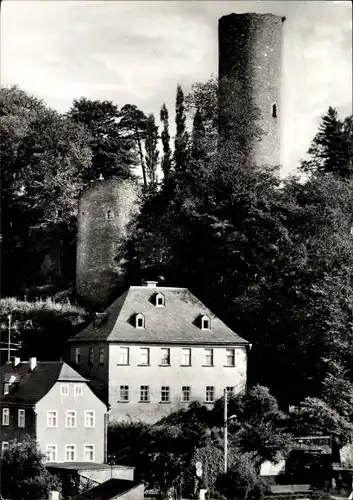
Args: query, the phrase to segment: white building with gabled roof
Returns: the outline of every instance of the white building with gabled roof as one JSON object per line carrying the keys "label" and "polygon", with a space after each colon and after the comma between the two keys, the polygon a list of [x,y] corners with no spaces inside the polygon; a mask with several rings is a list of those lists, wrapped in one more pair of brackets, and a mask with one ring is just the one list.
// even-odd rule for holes
{"label": "white building with gabled roof", "polygon": [[222,396],[224,388],[235,394],[245,392],[246,384],[248,342],[236,334],[217,317],[186,288],[159,287],[156,282],[148,282],[143,286],[132,286],[81,332],[70,340],[70,360],[81,374],[88,378],[110,407],[110,419],[130,419],[154,422],[172,412],[186,407],[193,401],[212,406],[216,400]]}
{"label": "white building with gabled roof", "polygon": [[46,458],[47,464],[60,464],[64,463],[77,464],[102,464],[106,461],[107,447],[106,437],[108,406],[93,392],[88,380],[63,361],[38,361],[35,357],[26,362],[16,358],[0,367],[0,376],[2,391],[0,396],[1,412],[1,451],[3,452],[12,440],[22,441],[28,435],[35,439]]}

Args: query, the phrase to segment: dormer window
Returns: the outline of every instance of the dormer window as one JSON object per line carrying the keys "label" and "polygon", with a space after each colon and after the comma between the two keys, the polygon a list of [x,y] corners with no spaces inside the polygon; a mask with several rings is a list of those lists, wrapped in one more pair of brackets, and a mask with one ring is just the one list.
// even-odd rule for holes
{"label": "dormer window", "polygon": [[135,319],[136,323],[135,324],[136,328],[141,328],[141,329],[145,327],[145,320],[144,316],[140,313],[138,314],[137,314]]}
{"label": "dormer window", "polygon": [[108,220],[109,221],[114,219],[114,214],[112,210],[110,208],[108,211],[107,209],[106,216],[106,220]]}
{"label": "dormer window", "polygon": [[211,328],[211,323],[210,318],[206,315],[205,315],[201,317],[201,329],[204,330],[210,330]]}
{"label": "dormer window", "polygon": [[158,307],[164,307],[165,305],[165,298],[163,294],[161,293],[157,293],[155,297],[155,305]]}

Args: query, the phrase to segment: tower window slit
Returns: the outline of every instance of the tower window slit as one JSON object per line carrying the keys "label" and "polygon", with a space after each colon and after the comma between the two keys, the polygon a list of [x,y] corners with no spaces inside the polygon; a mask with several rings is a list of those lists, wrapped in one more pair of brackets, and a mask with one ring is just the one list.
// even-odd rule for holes
{"label": "tower window slit", "polygon": [[277,105],[275,102],[272,106],[272,116],[273,118],[277,118]]}

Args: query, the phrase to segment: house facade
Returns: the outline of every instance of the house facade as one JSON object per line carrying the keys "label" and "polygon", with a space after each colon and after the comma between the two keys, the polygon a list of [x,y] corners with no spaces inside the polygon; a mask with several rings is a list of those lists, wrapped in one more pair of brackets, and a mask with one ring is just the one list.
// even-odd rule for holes
{"label": "house facade", "polygon": [[230,393],[237,394],[245,391],[246,383],[248,342],[240,337],[229,328],[185,288],[160,287],[153,281],[143,286],[132,286],[103,313],[98,315],[94,322],[70,340],[69,358],[82,375],[90,379],[93,387],[110,406],[110,419],[121,420],[129,419],[154,422],[174,411],[187,407],[193,401],[212,406],[216,400],[222,396],[225,387]]}
{"label": "house facade", "polygon": [[27,434],[36,440],[41,450],[46,456],[47,463],[104,463],[106,456],[106,441],[107,407],[92,390],[86,379],[64,362],[37,362],[36,358],[32,358],[27,362],[21,362],[19,358],[14,358],[12,363],[8,362],[1,367],[2,392],[1,397],[1,451],[5,450],[11,440],[22,441]]}

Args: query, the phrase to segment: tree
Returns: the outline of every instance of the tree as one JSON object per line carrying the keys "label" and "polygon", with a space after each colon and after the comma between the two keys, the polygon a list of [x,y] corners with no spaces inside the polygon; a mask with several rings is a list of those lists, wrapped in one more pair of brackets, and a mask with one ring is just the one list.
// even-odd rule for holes
{"label": "tree", "polygon": [[[268,388],[257,385],[248,391],[247,396],[231,398],[229,402],[229,415],[235,415],[235,419],[232,419],[229,423],[229,431],[233,445],[237,447],[242,453],[252,453],[252,459],[259,471],[262,462],[267,461],[275,462],[287,454],[292,439],[286,430],[287,426],[287,417],[279,408],[278,403],[275,397],[271,395]],[[219,422],[224,404],[222,397],[217,403],[213,411]]]}
{"label": "tree", "polygon": [[184,102],[184,94],[179,83],[177,86],[176,99],[175,115],[176,133],[175,138],[174,161],[174,166],[177,176],[181,175],[186,166],[187,159],[188,145],[188,134],[186,130],[186,118]]}
{"label": "tree", "polygon": [[350,155],[350,151],[352,140],[351,134],[349,132],[350,128],[346,118],[345,126],[340,120],[336,109],[330,106],[326,115],[322,117],[318,132],[315,136],[308,151],[311,160],[301,162],[301,170],[306,173],[317,174],[324,174],[331,173],[338,177],[347,178],[352,178],[353,173]]}
{"label": "tree", "polygon": [[331,436],[333,439],[333,451],[335,460],[339,459],[339,449],[352,440],[353,434],[353,423],[349,421],[338,413],[335,409],[331,408],[326,402],[318,398],[312,398],[308,397],[303,400],[301,404],[297,407],[291,415],[291,427],[294,435],[299,436],[307,435],[322,436]]}
{"label": "tree", "polygon": [[163,156],[161,166],[163,174],[165,179],[167,179],[171,171],[172,167],[172,155],[170,147],[169,121],[168,110],[165,103],[161,106],[160,115],[160,119],[163,125],[163,129],[161,135],[162,144],[163,148]]}
{"label": "tree", "polygon": [[202,115],[198,109],[195,114],[193,122],[192,139],[192,145],[191,154],[192,158],[196,161],[205,161],[205,128],[203,122]]}
{"label": "tree", "polygon": [[198,113],[203,124],[206,142],[207,144],[207,152],[209,156],[213,155],[217,152],[218,144],[219,118],[218,97],[220,96],[218,91],[219,85],[218,79],[212,75],[206,82],[198,82],[192,85],[189,93],[185,99],[185,107],[187,115],[191,120],[195,120],[196,113]]}
{"label": "tree", "polygon": [[157,148],[158,140],[158,127],[155,122],[155,118],[153,114],[149,114],[146,121],[145,143],[146,157],[146,169],[149,182],[149,185],[155,186],[157,182],[156,171],[157,171],[158,163],[159,152]]}
{"label": "tree", "polygon": [[179,428],[171,426],[155,426],[151,428],[150,440],[145,449],[140,455],[140,465],[142,465],[142,478],[148,485],[149,489],[156,489],[159,498],[165,499],[171,490],[176,490],[178,486],[184,470],[189,463],[191,458],[191,450],[187,441],[183,436]]}
{"label": "tree", "polygon": [[[74,276],[76,219],[78,198],[84,186],[84,179],[91,165],[91,152],[87,133],[82,126],[46,107],[44,103],[33,98],[15,87],[8,89],[1,89],[0,93],[3,106],[0,118],[0,131],[3,147],[1,152],[2,178],[2,191],[3,293],[18,293],[22,284],[41,284],[46,281],[70,283]],[[47,276],[42,264],[46,257],[52,265]]]}
{"label": "tree", "polygon": [[262,498],[266,488],[266,484],[260,476],[257,470],[253,455],[250,453],[240,453],[234,457],[232,467],[228,470],[226,474],[221,474],[218,478],[216,485],[218,491],[226,498],[230,500],[241,499],[245,500],[250,497],[253,498]]}
{"label": "tree", "polygon": [[137,148],[141,166],[144,184],[146,188],[148,185],[146,166],[143,149],[143,140],[145,139],[147,119],[146,115],[134,105],[126,104],[128,105],[123,106],[119,114],[120,119],[119,128],[123,131],[134,141]]}
{"label": "tree", "polygon": [[[218,147],[203,161],[196,161],[190,153],[181,173],[177,174],[178,190],[161,193],[147,200],[135,222],[135,228],[131,242],[132,253],[127,260],[134,269],[130,279],[138,280],[145,274],[164,277],[166,284],[188,287],[235,331],[252,343],[248,376],[249,385],[266,385],[277,399],[281,408],[300,403],[306,396],[321,397],[322,383],[327,373],[326,359],[340,361],[353,379],[351,355],[353,305],[352,298],[353,240],[352,236],[353,182],[330,174],[312,176],[305,182],[297,178],[280,179],[275,168],[253,165],[250,148],[261,138],[257,110],[249,108],[245,95],[238,100],[238,108],[223,109],[219,121]],[[205,136],[206,152],[210,144],[204,119],[207,110],[201,106],[202,99],[192,101],[192,114],[195,124],[193,138]],[[222,104],[231,99],[236,87],[233,82],[222,82]],[[289,372],[284,387],[281,375]],[[196,104],[200,103],[199,113]]]}
{"label": "tree", "polygon": [[3,497],[13,500],[22,500],[26,499],[31,500],[35,499],[44,500],[48,498],[49,492],[53,490],[58,491],[61,489],[60,481],[49,473],[43,464],[44,456],[39,450],[35,441],[28,436],[21,442],[12,441],[3,453],[2,460],[2,471],[1,492]]}
{"label": "tree", "polygon": [[124,135],[119,124],[119,120],[120,114],[117,107],[113,102],[109,101],[90,100],[83,97],[75,100],[68,114],[69,118],[75,122],[81,124],[86,128],[90,135],[89,145],[93,153],[92,164],[86,176],[87,180],[98,179],[102,174],[104,178],[110,178],[113,176],[120,178],[127,178],[131,176],[131,168],[135,162],[133,147],[133,143],[130,137]]}
{"label": "tree", "polygon": [[348,377],[348,371],[342,367],[342,365],[334,361],[330,363],[330,370],[323,382],[322,387],[322,398],[331,408],[335,410],[343,417],[353,423],[353,383]]}

